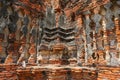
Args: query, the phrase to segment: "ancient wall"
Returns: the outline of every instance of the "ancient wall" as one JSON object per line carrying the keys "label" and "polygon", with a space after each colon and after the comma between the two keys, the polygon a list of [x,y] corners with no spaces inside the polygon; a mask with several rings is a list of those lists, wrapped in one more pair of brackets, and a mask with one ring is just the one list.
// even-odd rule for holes
{"label": "ancient wall", "polygon": [[4,64],[0,64],[0,80],[18,80],[18,77],[16,73],[18,72],[16,72],[18,65],[14,64],[8,64],[10,65]]}
{"label": "ancient wall", "polygon": [[[56,61],[61,64],[69,64],[69,61],[73,61],[77,60],[78,64],[85,65],[106,65],[119,66],[119,55],[120,57],[119,50],[119,21],[120,23],[119,16],[120,12],[119,7],[119,1],[104,1],[104,0],[100,2],[98,1],[94,1],[86,3],[87,2],[81,1],[76,1],[70,2],[66,1],[66,3],[65,3],[61,1],[56,2],[56,7],[54,4],[53,6],[54,0],[50,2],[48,0],[48,3],[43,1],[39,7],[36,3],[38,2],[33,3],[26,0],[21,0],[19,4],[17,1],[13,3],[10,1],[2,1],[0,2],[1,6],[1,11],[2,13],[0,14],[1,18],[1,30],[0,37],[1,43],[0,41],[1,47],[1,62],[8,63],[18,63],[18,64],[24,60],[24,61],[28,63],[32,63],[39,62],[41,59],[41,63],[53,63],[50,61]],[[38,14],[44,14],[42,16],[35,14],[34,15],[30,15],[30,11],[26,9],[26,8],[30,9],[32,14],[34,9],[38,11]],[[77,7],[75,6],[84,6],[83,8]],[[90,4],[88,6],[84,5],[86,4]],[[42,8],[43,4],[45,6]],[[62,63],[62,62],[66,62],[67,63]],[[62,6],[64,3],[64,7]],[[31,8],[30,7],[29,5],[31,5]],[[7,5],[5,4],[8,3]],[[39,17],[34,17],[37,16]]]}
{"label": "ancient wall", "polygon": [[26,68],[21,67],[15,64],[8,65],[6,64],[1,64],[0,67],[0,80],[48,80],[46,79],[53,80],[69,80],[73,79],[74,80],[119,80],[120,78],[120,68],[118,67],[100,67],[96,68],[90,67],[92,68],[84,67],[73,67],[67,66],[62,67],[48,66],[34,66],[30,67],[30,66]]}
{"label": "ancient wall", "polygon": [[120,73],[119,75],[120,71],[120,68],[118,67],[100,67],[99,70],[98,76],[98,80],[119,80],[120,78]]}
{"label": "ancient wall", "polygon": [[[1,62],[0,69],[0,75],[1,79],[4,78],[16,78],[17,73],[17,79],[24,80],[35,80],[40,78],[41,80],[45,79],[54,80],[63,78],[63,80],[70,80],[70,78],[74,80],[114,80],[120,80],[119,74],[120,66],[120,1],[118,0],[69,0],[39,0],[41,1],[33,0],[15,0],[8,1],[10,0],[0,1],[0,64]],[[50,67],[42,68],[42,66],[51,65],[55,65],[54,69]],[[95,70],[93,71],[90,69],[85,68],[85,72],[83,67],[94,67]],[[67,70],[62,67],[68,66]],[[58,70],[59,73],[55,72]],[[17,66],[23,67],[21,68]],[[9,71],[7,67],[9,67]],[[12,67],[15,66],[15,68]]]}

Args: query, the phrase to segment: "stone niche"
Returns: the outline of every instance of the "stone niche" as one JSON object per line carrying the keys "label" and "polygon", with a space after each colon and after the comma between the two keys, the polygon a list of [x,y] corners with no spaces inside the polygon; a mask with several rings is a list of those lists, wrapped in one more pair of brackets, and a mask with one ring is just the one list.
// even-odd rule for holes
{"label": "stone niche", "polygon": [[[67,65],[71,63],[69,62],[77,63],[76,59],[74,60],[70,59],[74,57],[75,57],[75,58],[77,57],[73,55],[75,55],[74,50],[75,52],[75,47],[74,46],[70,47],[64,46],[67,45],[62,43],[58,43],[54,45],[51,45],[48,49],[48,46],[42,45],[41,44],[40,51],[39,56],[38,56],[40,64],[54,64],[58,65],[56,64],[61,65]],[[72,55],[73,57],[71,57]]]}

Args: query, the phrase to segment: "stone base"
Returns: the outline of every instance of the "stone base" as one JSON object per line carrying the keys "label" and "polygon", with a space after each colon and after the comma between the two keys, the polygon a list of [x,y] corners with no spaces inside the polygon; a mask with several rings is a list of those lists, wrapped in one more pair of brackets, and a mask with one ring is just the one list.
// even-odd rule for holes
{"label": "stone base", "polygon": [[52,64],[50,65],[39,66],[33,65],[34,66],[27,64],[27,68],[24,68],[15,64],[0,64],[0,80],[120,80],[120,68],[118,67],[112,67],[108,66],[110,67],[102,66],[104,67],[98,66],[97,68],[81,67],[76,66],[76,67],[64,66],[57,67],[57,66]]}
{"label": "stone base", "polygon": [[120,67],[99,67],[98,79],[96,80],[120,80]]}
{"label": "stone base", "polygon": [[0,64],[0,80],[18,80],[17,73],[16,75],[16,70],[18,66],[19,65],[11,64]]}
{"label": "stone base", "polygon": [[28,68],[24,68],[26,69],[19,68],[17,71],[18,77],[19,75],[19,80],[28,80],[26,79],[33,80],[97,80],[97,74],[96,69],[91,68],[75,67],[67,67],[69,66],[57,67],[52,65],[50,66],[35,66],[30,68],[32,69]]}

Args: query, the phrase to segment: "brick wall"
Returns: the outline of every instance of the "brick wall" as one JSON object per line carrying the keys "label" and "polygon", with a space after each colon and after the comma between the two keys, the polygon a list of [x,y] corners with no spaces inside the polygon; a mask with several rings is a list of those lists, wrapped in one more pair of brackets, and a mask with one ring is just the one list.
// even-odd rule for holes
{"label": "brick wall", "polygon": [[19,80],[25,80],[29,79],[30,80],[97,80],[97,73],[95,69],[88,68],[74,67],[32,67],[30,68],[23,68],[25,69],[19,68],[17,71],[19,76]]}
{"label": "brick wall", "polygon": [[95,68],[79,67],[64,67],[66,66],[61,67],[57,67],[49,66],[51,67],[45,66],[28,66],[25,68],[19,66],[14,64],[0,64],[0,80],[120,80],[120,68],[118,67],[98,67],[97,69]]}
{"label": "brick wall", "polygon": [[120,80],[120,67],[101,67],[99,68],[98,79],[96,80]]}
{"label": "brick wall", "polygon": [[0,64],[0,80],[17,80],[18,78],[17,77],[16,70],[18,66],[14,64]]}

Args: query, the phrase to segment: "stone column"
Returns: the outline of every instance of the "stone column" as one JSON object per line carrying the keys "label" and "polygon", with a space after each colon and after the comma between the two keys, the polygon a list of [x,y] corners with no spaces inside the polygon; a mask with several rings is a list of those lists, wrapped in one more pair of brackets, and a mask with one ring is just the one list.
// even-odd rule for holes
{"label": "stone column", "polygon": [[4,41],[4,34],[2,33],[0,33],[0,63],[3,63],[5,58],[7,57],[5,56],[7,56],[5,51],[6,43]]}
{"label": "stone column", "polygon": [[104,40],[104,47],[106,54],[105,59],[106,57],[107,65],[111,64],[110,63],[110,49],[109,51],[110,48],[108,40],[108,36],[107,32],[105,18],[102,22],[104,34],[103,38]]}
{"label": "stone column", "polygon": [[37,47],[37,24],[36,19],[34,19],[32,25],[33,23],[30,33],[30,45],[29,52],[30,56],[28,60],[28,63],[33,64],[35,63],[37,57],[36,53],[37,53],[36,45]]}
{"label": "stone column", "polygon": [[17,64],[22,63],[20,62],[25,61],[25,56],[27,53],[26,42],[26,38],[25,37],[20,41],[21,45],[18,52],[19,52],[20,56],[17,62]]}
{"label": "stone column", "polygon": [[88,60],[87,59],[87,50],[86,43],[87,45],[86,40],[85,28],[83,31],[83,37],[84,43],[84,47],[85,53],[84,51],[85,55],[84,53],[85,59],[84,57],[85,61],[85,63],[86,65]]}
{"label": "stone column", "polygon": [[28,63],[33,64],[35,63],[36,58],[35,53],[36,55],[36,47],[34,43],[31,43],[29,51],[30,56],[28,60]]}
{"label": "stone column", "polygon": [[104,58],[104,51],[102,50],[98,50],[99,59],[98,60],[98,64],[101,65],[105,66],[106,64],[106,60]]}
{"label": "stone column", "polygon": [[15,43],[15,33],[10,33],[8,36],[8,42],[7,51],[8,55],[5,61],[5,63],[9,64],[10,63],[16,62],[17,60],[17,55],[16,54],[18,53],[15,53],[15,46],[16,48]]}
{"label": "stone column", "polygon": [[97,47],[97,43],[95,31],[94,29],[93,34],[93,49],[92,47],[94,55],[95,60],[94,58],[94,63],[97,63],[98,59],[98,54]]}
{"label": "stone column", "polygon": [[117,48],[119,55],[118,53],[119,57],[119,62],[120,60],[120,28],[119,24],[120,20],[117,18],[115,18],[114,23],[115,21],[116,32],[117,44]]}
{"label": "stone column", "polygon": [[14,62],[13,58],[14,50],[14,45],[13,44],[9,44],[9,47],[8,45],[7,50],[8,54],[5,60],[5,64],[10,64]]}
{"label": "stone column", "polygon": [[82,52],[84,45],[83,46],[82,33],[81,31],[83,30],[81,30],[83,25],[82,16],[80,15],[77,20],[77,24],[76,33],[76,37],[75,35],[77,49],[77,60],[78,66],[80,64],[81,66],[81,61],[83,61],[79,58],[82,58]]}
{"label": "stone column", "polygon": [[[85,21],[84,26],[85,24],[85,33],[84,31],[85,40],[84,38],[85,43],[84,41],[85,46],[84,44],[85,50],[85,63],[87,66],[88,61],[88,57],[89,59],[92,54],[93,53],[91,43],[92,39],[90,35],[91,31],[90,24],[91,20],[90,19],[90,13],[92,12],[88,11],[87,11],[83,14],[85,14]],[[89,48],[88,49],[88,47],[89,47]]]}

